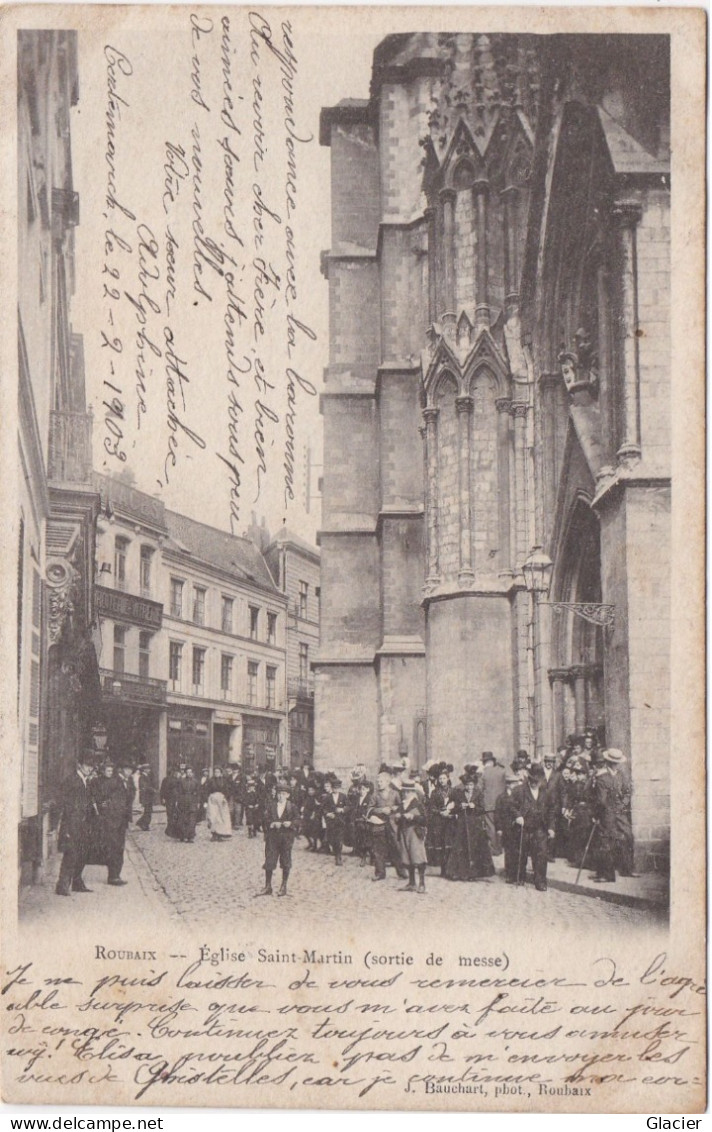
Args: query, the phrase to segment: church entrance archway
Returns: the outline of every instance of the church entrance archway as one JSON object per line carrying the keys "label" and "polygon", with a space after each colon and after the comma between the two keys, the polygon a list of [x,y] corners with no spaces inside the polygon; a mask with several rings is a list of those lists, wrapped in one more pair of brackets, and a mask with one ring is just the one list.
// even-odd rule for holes
{"label": "church entrance archway", "polygon": [[[552,655],[555,663],[549,672],[553,698],[554,743],[559,744],[570,734],[581,734],[587,728],[595,728],[600,743],[605,744],[604,652],[604,629],[595,619],[601,600],[600,524],[586,499],[580,496],[573,506],[559,553],[552,591]],[[578,606],[575,612],[570,605]]]}

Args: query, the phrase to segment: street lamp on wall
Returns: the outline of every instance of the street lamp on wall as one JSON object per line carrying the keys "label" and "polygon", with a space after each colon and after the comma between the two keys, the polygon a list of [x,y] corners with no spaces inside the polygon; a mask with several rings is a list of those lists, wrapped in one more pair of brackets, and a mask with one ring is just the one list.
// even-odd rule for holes
{"label": "street lamp on wall", "polygon": [[553,570],[553,562],[544,552],[541,546],[535,546],[521,567],[527,591],[540,597],[548,594]]}

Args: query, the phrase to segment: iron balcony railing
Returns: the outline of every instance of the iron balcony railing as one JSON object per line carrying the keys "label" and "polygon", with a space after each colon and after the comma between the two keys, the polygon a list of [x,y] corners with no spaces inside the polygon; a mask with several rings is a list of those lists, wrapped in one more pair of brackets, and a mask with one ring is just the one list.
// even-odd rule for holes
{"label": "iron balcony railing", "polygon": [[167,681],[129,673],[110,670],[100,669],[101,684],[104,696],[117,700],[136,704],[155,705],[165,704]]}

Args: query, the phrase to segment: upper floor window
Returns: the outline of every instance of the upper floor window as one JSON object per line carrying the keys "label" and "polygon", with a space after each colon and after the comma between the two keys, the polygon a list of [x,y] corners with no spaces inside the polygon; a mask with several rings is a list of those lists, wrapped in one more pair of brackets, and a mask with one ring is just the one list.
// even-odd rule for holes
{"label": "upper floor window", "polygon": [[123,590],[126,588],[127,573],[127,552],[129,544],[129,540],[122,536],[115,537],[114,556],[114,574],[115,588]]}
{"label": "upper floor window", "polygon": [[260,613],[259,607],[249,606],[250,626],[250,637],[253,639],[258,639],[259,625],[259,611]]}
{"label": "upper floor window", "polygon": [[204,683],[205,669],[205,657],[206,649],[193,646],[192,659],[192,682],[195,691],[202,691]]}
{"label": "upper floor window", "polygon": [[257,705],[257,687],[259,671],[259,663],[254,661],[248,661],[247,667],[248,671],[248,703],[251,705]]}
{"label": "upper floor window", "polygon": [[277,614],[273,612],[268,612],[267,617],[267,640],[270,645],[276,645],[277,618]]}
{"label": "upper floor window", "polygon": [[315,595],[317,610],[317,620],[320,620],[321,598],[321,592],[320,587],[315,587]]}
{"label": "upper floor window", "polygon": [[150,597],[151,593],[151,573],[153,552],[153,548],[146,546],[142,546],[140,553],[140,585],[141,595],[145,597]]}
{"label": "upper floor window", "polygon": [[172,617],[179,618],[183,618],[183,598],[184,582],[182,579],[171,577],[170,582],[170,612]]}
{"label": "upper floor window", "polygon": [[180,686],[182,667],[182,659],[183,643],[175,641],[170,641],[169,648],[169,678],[171,682],[173,690],[178,690]]}
{"label": "upper floor window", "polygon": [[267,666],[266,671],[266,684],[267,708],[275,708],[276,704],[276,675],[277,671],[275,667]]}
{"label": "upper floor window", "polygon": [[300,581],[299,586],[299,616],[302,618],[306,618],[308,609],[308,583],[305,581]]}
{"label": "upper floor window", "polygon": [[206,591],[205,587],[194,586],[193,595],[193,615],[192,619],[195,624],[201,625],[205,625],[205,613]]}
{"label": "upper floor window", "polygon": [[301,681],[307,681],[309,676],[309,648],[307,643],[302,642],[299,646],[299,677]]}
{"label": "upper floor window", "polygon": [[221,607],[221,621],[222,631],[228,633],[233,633],[233,616],[234,600],[230,597],[223,595]]}
{"label": "upper floor window", "polygon": [[119,625],[114,625],[113,636],[113,670],[122,674],[125,670],[125,661],[126,627]]}
{"label": "upper floor window", "polygon": [[152,633],[148,631],[141,631],[139,635],[139,675],[143,678],[149,678],[150,672],[150,645]]}
{"label": "upper floor window", "polygon": [[233,656],[226,654],[222,654],[221,659],[221,690],[227,699],[232,690],[232,680]]}

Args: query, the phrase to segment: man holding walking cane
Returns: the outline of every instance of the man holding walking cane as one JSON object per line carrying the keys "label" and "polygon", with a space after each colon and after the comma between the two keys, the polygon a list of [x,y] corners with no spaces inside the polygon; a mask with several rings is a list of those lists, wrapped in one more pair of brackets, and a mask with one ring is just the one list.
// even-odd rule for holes
{"label": "man holding walking cane", "polygon": [[526,781],[515,792],[518,813],[514,823],[520,827],[522,850],[519,866],[519,874],[523,868],[525,874],[527,861],[531,857],[534,874],[534,883],[537,891],[546,891],[547,885],[546,879],[548,854],[548,842],[554,838],[555,816],[553,812],[553,800],[547,792],[544,768],[536,763],[529,767]]}

